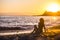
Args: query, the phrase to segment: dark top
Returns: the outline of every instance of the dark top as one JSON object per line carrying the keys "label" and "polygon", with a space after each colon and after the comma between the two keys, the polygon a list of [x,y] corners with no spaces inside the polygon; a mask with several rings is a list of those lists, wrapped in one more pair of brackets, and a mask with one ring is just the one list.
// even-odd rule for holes
{"label": "dark top", "polygon": [[43,28],[45,28],[45,27],[44,23],[39,22],[38,25],[38,30],[40,33],[43,32]]}

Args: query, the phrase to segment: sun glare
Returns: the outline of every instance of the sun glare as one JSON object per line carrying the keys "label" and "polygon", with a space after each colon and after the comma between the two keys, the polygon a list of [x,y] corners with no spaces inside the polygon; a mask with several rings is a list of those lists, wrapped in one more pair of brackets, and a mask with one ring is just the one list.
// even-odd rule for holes
{"label": "sun glare", "polygon": [[55,3],[51,4],[47,6],[47,11],[51,12],[55,12],[59,11],[59,5]]}
{"label": "sun glare", "polygon": [[54,17],[52,18],[55,20],[58,18]]}
{"label": "sun glare", "polygon": [[52,17],[52,19],[54,22],[58,19],[56,17]]}

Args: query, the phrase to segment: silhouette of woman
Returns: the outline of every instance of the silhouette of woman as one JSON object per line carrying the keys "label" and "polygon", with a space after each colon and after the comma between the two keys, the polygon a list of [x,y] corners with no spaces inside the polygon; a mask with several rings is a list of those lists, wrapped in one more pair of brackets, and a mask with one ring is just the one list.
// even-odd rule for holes
{"label": "silhouette of woman", "polygon": [[40,18],[38,25],[38,29],[37,32],[38,30],[38,35],[40,35],[43,31],[43,27],[45,30],[44,19],[42,18]]}
{"label": "silhouette of woman", "polygon": [[40,36],[40,35],[43,31],[43,27],[45,30],[44,19],[42,18],[41,17],[38,24],[38,28],[35,24],[34,27],[34,29],[32,33],[32,34],[36,36]]}

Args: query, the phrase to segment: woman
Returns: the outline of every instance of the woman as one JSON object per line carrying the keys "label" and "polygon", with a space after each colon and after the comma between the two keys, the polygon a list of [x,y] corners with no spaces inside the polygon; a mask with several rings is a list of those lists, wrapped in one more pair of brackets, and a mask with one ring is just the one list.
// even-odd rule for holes
{"label": "woman", "polygon": [[41,36],[40,35],[43,31],[43,27],[45,30],[44,19],[42,18],[40,18],[38,25],[38,29],[35,24],[34,26],[34,29],[32,33],[33,34],[37,36]]}
{"label": "woman", "polygon": [[43,31],[43,27],[45,30],[44,19],[42,18],[40,18],[38,25],[38,35],[42,33]]}

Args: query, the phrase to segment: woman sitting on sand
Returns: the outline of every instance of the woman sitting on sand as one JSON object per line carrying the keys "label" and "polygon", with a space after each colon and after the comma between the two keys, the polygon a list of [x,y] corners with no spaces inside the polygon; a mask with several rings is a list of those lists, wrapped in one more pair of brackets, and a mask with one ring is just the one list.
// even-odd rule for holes
{"label": "woman sitting on sand", "polygon": [[40,18],[38,25],[38,29],[36,25],[34,25],[34,29],[32,33],[37,36],[39,36],[42,32],[43,34],[43,27],[45,30],[44,19],[42,18]]}

